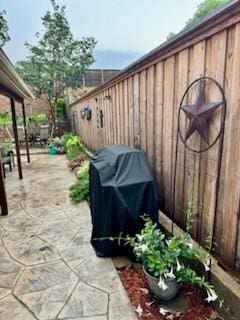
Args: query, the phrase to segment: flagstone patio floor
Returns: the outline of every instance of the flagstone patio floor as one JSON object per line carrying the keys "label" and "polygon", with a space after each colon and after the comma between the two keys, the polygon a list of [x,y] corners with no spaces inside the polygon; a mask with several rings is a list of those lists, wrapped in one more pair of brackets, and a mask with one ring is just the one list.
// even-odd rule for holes
{"label": "flagstone patio floor", "polygon": [[135,320],[136,317],[111,258],[97,258],[90,244],[91,222],[89,206],[84,202],[78,205],[71,204],[68,197],[68,188],[76,179],[73,173],[69,170],[65,156],[51,156],[47,154],[34,154],[30,165],[24,162],[24,180],[17,179],[17,168],[11,173],[7,172],[6,184],[9,208],[9,216],[0,216],[0,320],[51,320],[55,319],[68,320]]}

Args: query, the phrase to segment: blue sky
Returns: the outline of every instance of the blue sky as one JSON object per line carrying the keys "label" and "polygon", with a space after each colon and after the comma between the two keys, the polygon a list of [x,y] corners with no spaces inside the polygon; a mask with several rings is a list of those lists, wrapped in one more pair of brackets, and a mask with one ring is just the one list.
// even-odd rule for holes
{"label": "blue sky", "polygon": [[[92,67],[101,68],[123,68],[164,41],[169,32],[178,32],[184,25],[187,19],[192,16],[201,0],[88,0],[57,0],[57,3],[66,5],[66,13],[74,36],[79,38],[83,36],[93,36],[98,42],[94,53],[96,61]],[[41,17],[50,7],[50,0],[0,0],[0,10],[4,9],[7,13],[7,18],[10,31],[11,42],[5,45],[4,49],[14,63],[26,56],[27,51],[24,45],[25,41],[35,43],[34,33],[41,31]]]}

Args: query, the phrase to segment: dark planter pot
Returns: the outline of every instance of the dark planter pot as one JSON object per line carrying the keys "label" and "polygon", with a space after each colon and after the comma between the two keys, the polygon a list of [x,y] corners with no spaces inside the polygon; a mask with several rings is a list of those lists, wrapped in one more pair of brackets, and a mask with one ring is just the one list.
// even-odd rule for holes
{"label": "dark planter pot", "polygon": [[151,275],[144,269],[144,272],[146,276],[149,286],[153,294],[158,298],[163,301],[169,301],[175,298],[179,290],[178,283],[177,285],[176,279],[164,279],[165,282],[168,288],[164,290],[163,289],[159,287],[158,282],[159,284],[159,278],[155,277]]}

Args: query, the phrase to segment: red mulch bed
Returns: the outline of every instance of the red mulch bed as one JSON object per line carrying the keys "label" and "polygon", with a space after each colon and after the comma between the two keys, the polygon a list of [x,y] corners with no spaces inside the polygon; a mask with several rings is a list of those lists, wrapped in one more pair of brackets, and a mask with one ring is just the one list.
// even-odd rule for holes
{"label": "red mulch bed", "polygon": [[[159,303],[156,300],[149,291],[148,284],[143,271],[141,268],[127,267],[120,270],[119,273],[120,277],[127,292],[134,308],[140,310],[137,314],[139,320],[197,320],[216,319],[216,312],[211,304],[205,305],[204,298],[200,294],[193,286],[189,285],[184,286],[182,289],[183,294],[188,297],[189,303],[187,308],[184,313],[176,312],[175,314],[169,313],[161,315],[159,311],[160,307]],[[162,304],[161,307],[165,308]]]}
{"label": "red mulch bed", "polygon": [[88,154],[82,153],[74,159],[69,162],[69,166],[73,172],[76,169],[78,169],[84,161],[89,159],[89,156],[87,155]]}

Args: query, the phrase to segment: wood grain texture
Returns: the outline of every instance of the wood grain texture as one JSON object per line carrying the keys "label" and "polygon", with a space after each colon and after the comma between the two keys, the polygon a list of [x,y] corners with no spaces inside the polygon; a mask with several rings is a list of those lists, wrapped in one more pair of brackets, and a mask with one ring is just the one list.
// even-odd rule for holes
{"label": "wood grain texture", "polygon": [[[180,225],[184,220],[184,208],[185,204],[184,201],[184,194],[185,172],[185,162],[186,148],[178,136],[178,143],[177,164],[176,168],[175,189],[175,199],[173,199],[175,202],[174,208],[175,210],[174,214],[176,222]],[[176,100],[175,105],[175,112],[177,116],[180,105],[181,99],[184,93],[188,84],[189,64],[189,50],[185,50],[180,52],[178,56],[178,65],[175,71],[178,75],[178,81],[177,85],[175,89]],[[186,126],[186,116],[181,121],[180,129],[185,130]],[[176,125],[177,125],[175,121],[175,127],[174,138],[176,141]],[[176,153],[176,145],[172,152]]]}
{"label": "wood grain texture", "polygon": [[224,260],[233,265],[236,257],[237,243],[237,239],[239,224],[239,210],[240,188],[240,146],[239,142],[240,136],[240,128],[239,124],[240,118],[240,108],[239,104],[240,98],[240,61],[239,57],[240,53],[240,24],[236,25],[233,53],[233,60],[234,72],[232,73],[231,88],[228,100],[228,108],[230,108],[230,113],[228,125],[229,126],[228,131],[226,157],[225,177],[224,186],[225,191],[223,198],[223,254]]}
{"label": "wood grain texture", "polygon": [[147,152],[149,161],[151,166],[153,167],[153,160],[154,162],[153,156],[154,152],[153,145],[153,136],[154,128],[153,130],[154,123],[153,119],[154,111],[154,84],[155,86],[154,79],[154,75],[155,70],[153,65],[152,67],[148,68],[147,73],[147,109],[146,120],[147,132],[146,136],[147,146]]}
{"label": "wood grain texture", "polygon": [[124,143],[127,145],[129,145],[129,111],[128,94],[128,81],[126,80],[124,80],[123,85],[123,91],[124,109]]}
{"label": "wood grain texture", "polygon": [[[185,226],[185,211],[188,201],[193,193],[195,219],[192,234],[199,242],[203,242],[208,235],[214,234],[217,242],[217,252],[225,262],[231,265],[240,260],[239,230],[240,180],[240,71],[240,24],[233,24],[224,29],[220,28],[213,33],[209,31],[204,37],[199,35],[199,39],[190,43],[188,47],[174,49],[172,56],[167,53],[161,58],[142,65],[130,76],[121,78],[102,90],[97,90],[95,94],[78,102],[71,110],[77,112],[77,118],[75,122],[76,129],[90,149],[95,150],[101,146],[112,144],[123,143],[140,148],[145,151],[155,174],[161,201],[161,208],[168,216],[173,218],[173,210],[175,206],[174,217],[179,226]],[[212,149],[199,155],[195,155],[179,141],[178,148],[177,164],[175,157],[177,130],[177,113],[182,95],[191,81],[204,74],[214,78],[223,86],[227,100],[227,113],[223,143],[223,154],[220,174],[219,187],[217,181],[217,166],[221,152],[218,141]],[[209,137],[211,141],[218,131],[222,116],[222,112],[217,111],[210,124]],[[93,108],[92,121],[81,120],[80,109],[87,105]],[[195,148],[203,147],[204,143],[198,134],[194,133],[189,139],[189,144]],[[219,94],[214,87],[208,87],[206,100],[215,101],[219,100]],[[102,107],[104,114],[104,127],[101,131],[99,120],[99,112]],[[182,117],[180,123],[185,134],[188,124],[186,118]],[[188,103],[194,102],[197,93],[193,91],[188,97]],[[110,95],[110,100],[104,99],[104,95]],[[176,162],[176,179],[174,182],[174,172]],[[175,195],[173,198],[173,190],[175,186]]]}
{"label": "wood grain texture", "polygon": [[163,116],[163,183],[165,206],[165,210],[167,214],[172,215],[171,209],[172,207],[171,199],[172,197],[172,155],[173,129],[174,97],[174,86],[173,86],[175,75],[174,73],[175,69],[175,56],[167,59],[164,63],[164,93]]}
{"label": "wood grain texture", "polygon": [[[221,254],[223,247],[223,239],[222,235],[223,231],[223,200],[225,188],[226,155],[227,153],[227,144],[229,133],[229,123],[231,111],[231,106],[227,103],[226,115],[226,119],[224,131],[223,147],[223,151],[221,168],[219,186],[217,207],[216,216],[216,227],[214,231],[215,240],[217,244],[216,250],[217,254]],[[226,49],[227,47],[226,55],[225,68],[224,89],[226,97],[230,97],[229,96],[231,92],[231,87],[233,64],[233,56],[235,36],[235,26],[234,28],[229,29],[227,35],[227,42]]]}
{"label": "wood grain texture", "polygon": [[155,167],[156,181],[157,181],[160,199],[161,206],[164,200],[162,196],[163,192],[163,178],[162,174],[163,170],[163,157],[162,153],[163,135],[163,106],[164,102],[163,97],[163,80],[164,76],[163,69],[163,63],[161,62],[156,65],[155,88],[155,109],[154,116],[155,138],[154,142],[155,158]]}
{"label": "wood grain texture", "polygon": [[139,74],[135,74],[133,78],[133,101],[134,119],[134,147],[138,149],[140,148],[140,105],[139,100],[140,102],[139,92],[140,88],[139,87]]}
{"label": "wood grain texture", "polygon": [[146,153],[147,149],[147,141],[146,126],[146,122],[147,102],[147,85],[146,87],[147,80],[146,76],[146,72],[145,70],[140,73],[140,126],[141,142],[140,140],[141,145],[141,149],[145,151]]}

